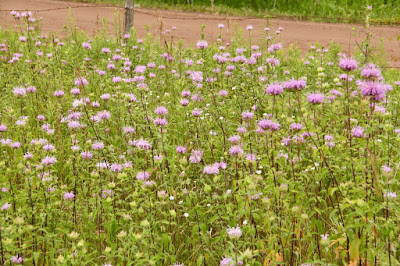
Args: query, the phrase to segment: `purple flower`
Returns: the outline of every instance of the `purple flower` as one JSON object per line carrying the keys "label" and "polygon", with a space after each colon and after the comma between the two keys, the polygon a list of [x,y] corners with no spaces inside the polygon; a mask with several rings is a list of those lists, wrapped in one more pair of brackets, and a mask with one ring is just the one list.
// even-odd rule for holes
{"label": "purple flower", "polygon": [[41,163],[46,166],[53,165],[57,162],[57,159],[55,157],[51,157],[47,156],[46,157],[42,159]]}
{"label": "purple flower", "polygon": [[364,133],[364,129],[365,130],[363,127],[359,126],[358,126],[354,128],[353,128],[351,132],[352,136],[359,138],[362,138],[366,136]]}
{"label": "purple flower", "polygon": [[151,145],[147,140],[141,139],[138,141],[137,141],[135,146],[141,149],[146,150],[150,149],[151,147]]}
{"label": "purple flower", "polygon": [[22,87],[16,87],[18,88],[14,88],[13,92],[15,96],[20,97],[22,97],[26,95],[26,89]]}
{"label": "purple flower", "polygon": [[23,256],[19,256],[18,253],[16,256],[12,256],[11,261],[15,264],[23,264],[24,262],[24,258]]}
{"label": "purple flower", "polygon": [[242,232],[240,228],[238,227],[240,226],[234,227],[230,227],[228,226],[227,232],[230,238],[235,239],[237,239],[241,237],[242,236]]}
{"label": "purple flower", "polygon": [[155,118],[157,119],[153,119],[155,120],[153,121],[155,125],[162,126],[163,126],[167,125],[168,121],[167,123],[167,119],[163,118]]}
{"label": "purple flower", "polygon": [[163,106],[160,106],[156,108],[155,113],[158,115],[164,115],[168,114],[168,112],[167,108]]}
{"label": "purple flower", "polygon": [[228,141],[232,143],[236,143],[240,141],[241,137],[237,135],[235,135],[230,137],[229,136]]}
{"label": "purple flower", "polygon": [[272,95],[279,95],[283,93],[283,87],[279,84],[272,84],[266,87],[266,93]]}
{"label": "purple flower", "polygon": [[243,154],[244,151],[243,150],[240,146],[236,145],[234,146],[232,146],[229,150],[229,154],[232,155],[236,155]]}
{"label": "purple flower", "polygon": [[183,153],[181,154],[186,153],[187,150],[186,147],[182,146],[178,146],[176,149],[177,154],[178,153]]}
{"label": "purple flower", "polygon": [[93,158],[93,154],[91,152],[87,151],[83,151],[81,154],[82,159],[84,160],[88,160]]}
{"label": "purple flower", "polygon": [[315,104],[319,104],[323,103],[324,99],[324,95],[322,94],[316,93],[318,94],[312,94],[308,95],[307,100],[310,103]]}
{"label": "purple flower", "polygon": [[199,40],[197,43],[197,47],[200,49],[204,49],[208,47],[208,45],[207,41],[203,40]]}
{"label": "purple flower", "polygon": [[150,173],[150,172],[145,171],[143,172],[138,172],[136,175],[137,180],[144,181],[149,179],[151,174]]}
{"label": "purple flower", "polygon": [[110,170],[113,172],[122,172],[123,167],[122,165],[117,163],[113,163],[110,167]]}
{"label": "purple flower", "polygon": [[197,150],[193,150],[190,157],[189,156],[189,161],[192,163],[199,163],[201,161],[203,153],[201,152],[203,151]]}
{"label": "purple flower", "polygon": [[345,71],[353,71],[357,69],[358,65],[357,61],[350,59],[344,58],[340,60],[339,65],[340,68]]}
{"label": "purple flower", "polygon": [[376,96],[384,94],[385,92],[383,87],[382,84],[381,84],[377,82],[373,82],[367,81],[368,82],[364,82],[360,85],[361,93],[364,96]]}
{"label": "purple flower", "polygon": [[211,164],[213,165],[208,165],[204,167],[203,172],[204,173],[210,175],[215,175],[219,173],[219,168],[218,166],[220,165]]}
{"label": "purple flower", "polygon": [[104,146],[103,142],[96,142],[92,144],[92,149],[95,150],[100,150],[104,148]]}
{"label": "purple flower", "polygon": [[220,262],[220,266],[234,266],[235,264],[234,260],[230,257],[227,257],[223,258]]}
{"label": "purple flower", "polygon": [[306,81],[300,79],[298,80],[293,79],[288,81],[283,84],[283,88],[288,91],[294,92],[295,91],[299,91],[306,87]]}
{"label": "purple flower", "polygon": [[65,192],[63,196],[64,199],[66,200],[73,199],[75,196],[73,191],[69,192]]}
{"label": "purple flower", "polygon": [[85,78],[81,77],[76,79],[75,80],[75,85],[78,86],[83,86],[88,85],[88,82]]}
{"label": "purple flower", "polygon": [[7,210],[10,206],[11,208],[11,203],[10,205],[7,201],[1,208],[1,210]]}
{"label": "purple flower", "polygon": [[254,113],[246,111],[241,114],[241,115],[244,120],[249,120],[253,119],[254,115]]}

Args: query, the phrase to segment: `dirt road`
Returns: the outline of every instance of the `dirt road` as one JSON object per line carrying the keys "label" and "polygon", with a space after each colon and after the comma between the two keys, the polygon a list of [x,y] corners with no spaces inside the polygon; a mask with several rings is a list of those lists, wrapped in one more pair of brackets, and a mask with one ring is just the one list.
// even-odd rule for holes
{"label": "dirt road", "polygon": [[[139,36],[144,36],[146,32],[146,25],[150,26],[150,31],[153,35],[165,38],[166,34],[161,33],[169,29],[175,35],[182,39],[188,44],[192,44],[200,39],[201,25],[207,25],[204,31],[207,41],[215,41],[219,33],[218,24],[224,24],[223,34],[228,42],[236,25],[246,33],[246,27],[251,24],[254,28],[253,35],[257,41],[263,35],[267,20],[250,18],[206,14],[181,12],[136,8],[135,11],[134,24]],[[102,18],[106,19],[111,33],[115,24],[115,12],[119,10],[122,20],[123,8],[106,7],[99,5],[88,7],[89,4],[68,2],[55,0],[0,0],[0,26],[11,26],[15,23],[7,10],[37,10],[36,17],[42,17],[42,28],[45,33],[56,32],[61,32],[71,14],[79,28],[91,35],[95,34],[98,29],[102,27]],[[346,53],[353,53],[357,41],[362,41],[364,34],[362,25],[336,24],[271,19],[269,25],[273,34],[280,27],[284,28],[280,35],[281,41],[285,47],[295,44],[305,52],[311,44],[318,42],[322,45],[326,46],[332,41],[341,45]],[[400,35],[400,27],[392,26],[373,26],[372,31],[374,35],[372,43],[377,46],[382,42],[388,58],[389,66],[400,66],[400,40],[397,40]],[[352,36],[351,27],[361,33],[356,37]],[[174,26],[177,30],[171,30]],[[70,9],[67,7],[75,7]]]}

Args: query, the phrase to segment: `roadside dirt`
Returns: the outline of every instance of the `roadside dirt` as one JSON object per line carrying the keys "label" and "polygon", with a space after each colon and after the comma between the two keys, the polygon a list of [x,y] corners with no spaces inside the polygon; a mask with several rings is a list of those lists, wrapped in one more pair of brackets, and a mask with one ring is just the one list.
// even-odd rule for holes
{"label": "roadside dirt", "polygon": [[[134,24],[138,35],[144,37],[147,31],[146,26],[150,27],[149,32],[164,39],[172,34],[180,38],[188,45],[192,45],[201,37],[201,26],[206,25],[204,33],[207,40],[211,42],[216,40],[219,33],[218,24],[225,24],[223,31],[224,42],[229,42],[236,27],[243,29],[245,36],[247,36],[246,27],[251,24],[254,28],[252,32],[255,42],[264,36],[264,28],[267,24],[267,20],[251,18],[197,13],[179,12],[139,8],[135,8]],[[109,31],[112,35],[116,19],[115,12],[119,11],[122,22],[123,9],[108,6],[69,2],[54,0],[0,0],[0,26],[5,27],[13,26],[15,23],[8,10],[35,10],[35,17],[42,17],[42,29],[44,33],[61,32],[71,16],[74,18],[76,25],[90,35],[94,35],[102,26],[103,17],[106,19]],[[303,51],[307,51],[310,45],[317,42],[326,47],[332,41],[341,45],[345,53],[350,54],[355,50],[356,44],[364,39],[365,33],[362,25],[324,23],[271,19],[268,24],[273,34],[280,27],[284,28],[280,35],[281,41],[285,48],[293,43]],[[382,42],[387,57],[389,66],[400,67],[400,26],[372,26],[373,38],[371,44],[378,47]],[[359,32],[358,36],[354,37],[351,28],[355,28],[355,32]],[[166,30],[171,30],[171,33],[161,34]],[[171,29],[176,26],[176,30]]]}

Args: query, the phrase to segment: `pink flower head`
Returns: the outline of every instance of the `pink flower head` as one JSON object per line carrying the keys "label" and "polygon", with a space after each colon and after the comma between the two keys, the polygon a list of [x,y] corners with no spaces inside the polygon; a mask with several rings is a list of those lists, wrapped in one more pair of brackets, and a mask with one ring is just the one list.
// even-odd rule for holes
{"label": "pink flower head", "polygon": [[364,130],[366,129],[362,128],[364,127],[358,126],[354,128],[353,128],[351,132],[352,136],[353,136],[357,138],[361,138],[366,137],[366,134],[364,134]]}
{"label": "pink flower head", "polygon": [[307,96],[307,100],[309,103],[316,104],[320,104],[324,102],[324,95],[322,94],[316,93],[318,94],[311,94]]}
{"label": "pink flower head", "polygon": [[88,85],[88,81],[84,78],[82,77],[78,77],[80,78],[75,79],[75,85],[78,86],[83,86]]}
{"label": "pink flower head", "polygon": [[145,171],[143,172],[138,172],[136,175],[137,180],[144,181],[149,179],[151,174],[150,172]]}
{"label": "pink flower head", "polygon": [[288,91],[294,92],[295,91],[299,91],[305,88],[306,87],[306,83],[305,81],[300,79],[298,80],[293,79],[288,81],[283,84],[283,88]]}
{"label": "pink flower head", "polygon": [[41,163],[46,166],[54,165],[57,161],[58,160],[54,157],[52,157],[46,156],[46,157],[42,159]]}
{"label": "pink flower head", "polygon": [[208,45],[207,41],[203,40],[199,40],[197,43],[197,47],[200,49],[204,49],[208,47]]}
{"label": "pink flower head", "polygon": [[182,146],[178,146],[176,149],[177,154],[178,153],[182,153],[182,154],[187,152],[187,151],[186,147]]}
{"label": "pink flower head", "polygon": [[15,264],[24,264],[24,258],[23,256],[19,256],[18,253],[16,256],[12,256],[11,261]]}
{"label": "pink flower head", "polygon": [[63,196],[64,199],[67,200],[73,199],[75,196],[74,192],[72,191],[70,192],[65,192]]}
{"label": "pink flower head", "polygon": [[364,96],[375,96],[380,95],[385,93],[385,91],[381,83],[368,81],[366,82],[364,82],[360,85],[361,93]]}
{"label": "pink flower head", "polygon": [[236,146],[232,146],[229,150],[229,154],[232,155],[238,155],[243,154],[244,151],[243,150],[239,145],[234,145]]}
{"label": "pink flower head", "polygon": [[278,95],[283,93],[283,87],[279,84],[271,84],[266,87],[266,93],[272,95]]}
{"label": "pink flower head", "polygon": [[160,106],[156,108],[155,113],[158,115],[167,115],[168,113],[168,112],[167,108],[163,106]]}
{"label": "pink flower head", "polygon": [[15,96],[20,97],[22,97],[26,95],[26,89],[22,87],[16,87],[18,88],[14,88],[13,92]]}
{"label": "pink flower head", "polygon": [[87,151],[83,151],[81,154],[82,159],[84,160],[88,160],[93,158],[93,154],[91,152]]}
{"label": "pink flower head", "polygon": [[203,172],[204,173],[210,175],[217,175],[219,173],[219,169],[218,165],[212,164],[213,165],[208,165],[204,167]]}
{"label": "pink flower head", "polygon": [[192,163],[199,163],[201,161],[203,153],[201,152],[203,151],[197,150],[193,150],[190,157],[189,156],[189,161]]}
{"label": "pink flower head", "polygon": [[340,60],[339,65],[340,68],[345,71],[353,71],[357,69],[358,67],[358,62],[353,59],[344,58]]}
{"label": "pink flower head", "polygon": [[246,111],[241,114],[241,115],[244,120],[249,120],[253,119],[254,115],[254,113]]}
{"label": "pink flower head", "polygon": [[143,150],[147,150],[151,148],[151,145],[147,140],[141,139],[136,142],[136,147],[137,147]]}

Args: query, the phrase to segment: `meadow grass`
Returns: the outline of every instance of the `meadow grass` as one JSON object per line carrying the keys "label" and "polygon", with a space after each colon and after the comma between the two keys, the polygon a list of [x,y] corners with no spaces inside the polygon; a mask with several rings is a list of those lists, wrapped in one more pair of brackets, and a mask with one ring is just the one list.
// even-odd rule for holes
{"label": "meadow grass", "polygon": [[133,31],[118,38],[107,37],[107,30],[92,38],[72,27],[64,39],[40,33],[37,19],[29,13],[13,13],[18,31],[0,31],[0,135],[0,256],[1,264],[52,265],[322,265],[396,265],[400,263],[399,153],[400,143],[399,72],[395,69],[379,69],[366,39],[353,57],[341,53],[338,46],[322,47],[313,44],[304,58],[296,48],[281,47],[280,38],[285,29],[265,29],[265,37],[257,44],[253,42],[251,25],[226,45],[222,29],[219,43],[210,44],[205,40],[198,40],[196,49],[182,48],[174,42],[162,47],[150,34],[140,40]]}

